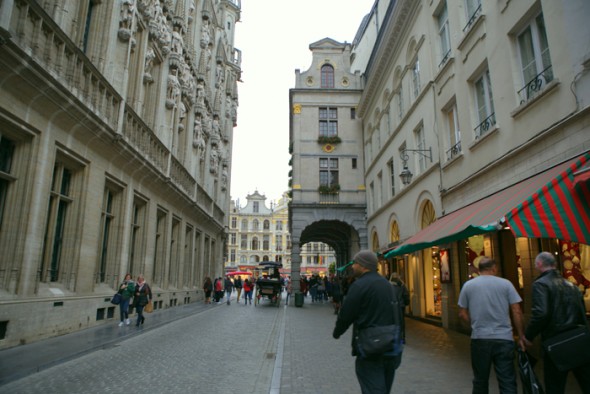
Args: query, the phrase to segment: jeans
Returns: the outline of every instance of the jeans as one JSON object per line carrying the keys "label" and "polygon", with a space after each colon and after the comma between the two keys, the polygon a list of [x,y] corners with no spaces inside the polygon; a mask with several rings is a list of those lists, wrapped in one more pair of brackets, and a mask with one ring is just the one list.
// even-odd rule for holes
{"label": "jeans", "polygon": [[122,298],[122,299],[119,306],[120,306],[120,321],[124,323],[124,320],[128,318],[129,306],[130,302],[130,298],[124,299],[126,298]]}
{"label": "jeans", "polygon": [[360,356],[356,358],[355,365],[355,371],[363,394],[390,394],[395,375],[395,371],[401,363],[402,354],[394,357],[381,357],[365,359]]}
{"label": "jeans", "polygon": [[143,310],[145,306],[137,304],[136,308],[137,316],[136,326],[139,326],[142,322],[144,318],[143,315]]}
{"label": "jeans", "polygon": [[236,288],[237,294],[237,302],[239,302],[242,290],[242,288]]}
{"label": "jeans", "polygon": [[252,290],[248,291],[245,291],[244,298],[245,303],[249,303],[248,302],[249,299],[251,305],[252,301]]}
{"label": "jeans", "polygon": [[514,363],[514,353],[515,345],[513,341],[496,339],[471,339],[471,362],[474,375],[473,382],[473,394],[488,394],[489,377],[492,363],[498,380],[499,390],[502,394],[517,394],[517,385],[515,368]]}
{"label": "jeans", "polygon": [[230,299],[232,292],[232,290],[227,290],[225,291],[226,295],[226,300],[228,304],[230,303]]}
{"label": "jeans", "polygon": [[[546,353],[544,359],[544,380],[546,393],[551,394],[564,394],[565,390],[569,371],[559,371]],[[572,370],[573,373],[583,393],[586,394],[590,393],[590,365],[585,365]]]}

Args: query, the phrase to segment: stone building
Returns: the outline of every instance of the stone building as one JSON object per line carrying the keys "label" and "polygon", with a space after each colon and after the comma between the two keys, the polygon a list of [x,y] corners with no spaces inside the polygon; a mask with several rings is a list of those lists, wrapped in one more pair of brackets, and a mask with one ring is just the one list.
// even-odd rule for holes
{"label": "stone building", "polygon": [[294,291],[298,290],[301,271],[301,251],[305,244],[312,242],[322,242],[332,248],[338,264],[346,264],[357,251],[367,247],[366,211],[362,135],[362,124],[355,114],[362,92],[362,82],[360,74],[351,71],[352,45],[326,38],[309,45],[313,61],[307,71],[296,70],[295,88],[289,89],[290,119],[291,187],[292,198],[289,215],[292,244],[292,272]]}
{"label": "stone building", "polygon": [[234,26],[240,19],[240,0],[127,0],[121,1],[21,0],[0,2],[0,251],[0,347],[4,348],[119,320],[119,309],[109,302],[126,273],[144,274],[153,291],[156,310],[185,304],[201,298],[200,289],[204,275],[221,275],[229,196],[233,129],[236,125],[241,54],[234,46]]}
{"label": "stone building", "polygon": [[483,254],[498,260],[501,275],[511,281],[524,299],[525,318],[530,311],[532,282],[536,276],[533,259],[538,252],[548,250],[557,256],[563,275],[585,292],[590,307],[590,210],[587,206],[590,196],[587,173],[590,147],[590,26],[590,3],[583,0],[561,2],[544,0],[500,1],[462,0],[378,0],[362,24],[352,49],[352,68],[360,70],[364,81],[362,95],[357,105],[357,114],[362,120],[365,183],[367,190],[367,228],[370,247],[382,257],[379,271],[386,275],[396,270],[404,278],[411,294],[410,314],[453,329],[468,330],[457,318],[457,299],[462,284],[478,274],[477,265]]}

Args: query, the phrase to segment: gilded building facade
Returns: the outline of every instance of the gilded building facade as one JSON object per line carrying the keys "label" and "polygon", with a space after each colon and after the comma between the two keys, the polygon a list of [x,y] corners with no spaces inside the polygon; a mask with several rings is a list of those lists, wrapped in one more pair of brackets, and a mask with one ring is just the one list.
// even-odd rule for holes
{"label": "gilded building facade", "polygon": [[162,0],[88,1],[60,0],[48,1],[20,0],[0,2],[0,251],[0,347],[8,347],[103,324],[116,324],[120,311],[109,301],[126,273],[144,274],[154,293],[155,308],[166,308],[193,302],[202,297],[200,289],[204,276],[221,275],[229,198],[233,129],[236,125],[241,54],[234,46],[234,27],[240,19],[240,0]]}
{"label": "gilded building facade", "polygon": [[[590,50],[588,46],[590,3],[580,0],[562,2],[546,0],[500,1],[470,0],[378,0],[363,23],[354,43],[352,66],[363,71],[364,86],[357,113],[362,120],[368,230],[371,248],[381,256],[380,270],[385,276],[397,270],[404,279],[411,293],[410,313],[453,329],[468,330],[457,318],[457,299],[462,284],[478,274],[477,265],[483,254],[499,261],[500,274],[511,281],[523,297],[525,315],[530,313],[532,281],[536,278],[533,261],[538,252],[546,250],[556,254],[563,275],[583,290],[590,307],[590,247],[585,236],[556,235],[558,227],[590,228],[590,219],[583,209],[589,199],[587,183],[577,176],[587,170],[590,147]],[[531,226],[551,229],[546,235],[536,236],[533,231],[518,232],[507,222],[527,201],[534,205],[544,199],[558,198],[538,193],[545,184],[565,185],[566,181],[573,184],[564,188],[581,214],[573,220],[564,216],[551,221],[532,221]]]}
{"label": "gilded building facade", "polygon": [[228,250],[225,263],[226,269],[251,270],[258,267],[259,263],[265,261],[273,261],[282,263],[284,271],[289,271],[291,264],[291,241],[288,229],[288,209],[289,197],[285,194],[277,202],[271,201],[269,206],[265,205],[268,198],[256,191],[246,196],[247,203],[241,207],[239,200],[232,200],[229,219],[228,241],[227,246]]}

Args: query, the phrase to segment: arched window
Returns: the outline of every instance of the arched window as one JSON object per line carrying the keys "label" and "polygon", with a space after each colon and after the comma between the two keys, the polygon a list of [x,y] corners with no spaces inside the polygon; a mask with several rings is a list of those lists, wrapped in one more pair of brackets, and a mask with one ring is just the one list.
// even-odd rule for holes
{"label": "arched window", "polygon": [[259,229],[259,221],[256,219],[254,219],[253,224],[253,231],[258,231]]}
{"label": "arched window", "polygon": [[436,221],[436,213],[433,205],[431,201],[426,201],[423,207],[422,211],[422,215],[421,228],[423,229],[427,227],[435,221]]}
{"label": "arched window", "polygon": [[399,229],[399,227],[397,221],[394,220],[391,224],[390,231],[390,242],[396,242],[400,240]]}
{"label": "arched window", "polygon": [[263,230],[269,230],[270,228],[270,221],[268,220],[264,220],[263,225]]}
{"label": "arched window", "polygon": [[259,242],[257,237],[253,237],[251,243],[251,250],[258,250],[259,248]]}
{"label": "arched window", "polygon": [[321,88],[334,88],[334,68],[330,65],[327,64],[322,66],[321,71]]}

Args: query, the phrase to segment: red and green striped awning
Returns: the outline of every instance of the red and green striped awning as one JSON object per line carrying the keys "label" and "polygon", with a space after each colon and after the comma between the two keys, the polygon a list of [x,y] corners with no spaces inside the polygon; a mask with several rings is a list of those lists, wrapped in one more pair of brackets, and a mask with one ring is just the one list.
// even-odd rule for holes
{"label": "red and green striped awning", "polygon": [[[571,174],[590,159],[590,151],[571,160],[556,166],[478,201],[439,218],[433,223],[405,241],[402,245],[384,254],[385,258],[393,257],[467,238],[471,236],[496,231],[502,228],[501,221],[507,213],[513,213],[528,200],[536,201],[539,195],[539,190],[553,183],[560,185],[564,182],[558,180],[563,173],[571,170]],[[585,243],[589,241],[588,233],[590,226],[588,222],[588,203],[590,199],[588,192],[588,183],[584,182],[579,193],[580,186],[576,187],[577,195],[567,191],[569,198],[566,209],[571,215],[558,215],[558,222],[568,222],[566,226],[559,225],[548,220],[538,222],[537,226],[525,225],[526,228],[539,227],[565,227],[575,228],[582,233],[586,233],[584,241],[577,238],[570,238],[569,234],[554,233],[564,237],[562,239]],[[538,237],[532,233],[520,232],[515,236]],[[563,205],[560,200],[550,199],[557,202],[552,205]],[[571,190],[569,186],[563,185],[560,189]],[[528,220],[519,219],[524,223],[529,223]],[[523,217],[517,213],[516,218]],[[579,227],[585,227],[582,232]],[[581,208],[585,205],[585,210]]]}
{"label": "red and green striped awning", "polygon": [[543,238],[554,238],[586,244],[590,244],[590,172],[588,167],[590,159],[590,151],[571,163],[567,168],[520,204],[506,214],[506,220],[516,237]]}

